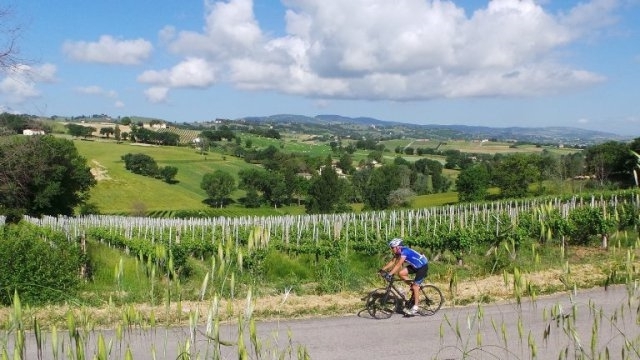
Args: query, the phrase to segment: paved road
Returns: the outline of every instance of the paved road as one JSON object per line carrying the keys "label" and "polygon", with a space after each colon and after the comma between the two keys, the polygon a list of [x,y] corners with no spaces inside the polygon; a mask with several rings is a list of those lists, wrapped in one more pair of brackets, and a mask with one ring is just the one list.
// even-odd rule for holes
{"label": "paved road", "polygon": [[[444,308],[434,316],[406,318],[399,314],[385,320],[371,319],[366,312],[346,317],[257,323],[258,336],[261,341],[263,359],[273,359],[289,349],[293,352],[284,359],[298,359],[297,350],[303,346],[312,359],[326,360],[408,359],[558,359],[561,352],[566,352],[565,358],[573,359],[584,353],[584,358],[596,358],[608,349],[611,359],[621,359],[625,340],[632,343],[624,352],[631,359],[640,359],[640,326],[638,322],[638,290],[629,291],[626,287],[616,286],[606,290],[600,289],[540,298],[535,301],[523,300],[521,305],[510,303],[459,308]],[[119,342],[112,331],[102,331],[107,342],[112,341],[111,359],[122,359],[125,347],[130,346],[134,359],[152,359],[152,348],[156,359],[176,359],[189,336],[189,329],[180,328],[171,330],[159,329],[154,332],[137,330],[125,335],[124,341]],[[236,346],[221,347],[221,355],[215,358],[202,333],[206,329],[198,329],[195,336],[196,342],[189,350],[203,359],[239,359]],[[237,325],[220,327],[221,339],[237,341]],[[87,340],[86,359],[93,358],[97,332],[93,332]],[[34,338],[30,335],[27,339],[27,359],[37,359]],[[50,346],[45,345],[44,359],[53,359]],[[67,345],[63,359],[73,351]],[[596,341],[592,342],[592,332],[597,334]],[[250,350],[250,359],[257,359]],[[252,345],[247,338],[247,347]]]}

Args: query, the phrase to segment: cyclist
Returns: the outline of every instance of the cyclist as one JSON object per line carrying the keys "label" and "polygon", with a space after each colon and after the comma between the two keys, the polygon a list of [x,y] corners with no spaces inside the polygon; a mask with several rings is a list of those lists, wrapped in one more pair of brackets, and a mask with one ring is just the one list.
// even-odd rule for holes
{"label": "cyclist", "polygon": [[[405,283],[409,284],[413,295],[414,304],[412,308],[405,312],[409,315],[414,315],[418,313],[419,291],[420,285],[427,275],[428,269],[428,260],[426,256],[410,248],[403,246],[403,240],[399,238],[394,238],[387,244],[395,256],[380,270],[386,273],[388,279],[396,273]],[[409,274],[415,274],[413,281],[409,280]],[[407,263],[407,267],[403,267],[404,263]]]}

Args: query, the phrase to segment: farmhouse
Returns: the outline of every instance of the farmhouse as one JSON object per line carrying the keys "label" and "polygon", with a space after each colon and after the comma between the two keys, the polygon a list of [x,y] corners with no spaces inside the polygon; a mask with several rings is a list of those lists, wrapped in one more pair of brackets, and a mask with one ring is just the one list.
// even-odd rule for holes
{"label": "farmhouse", "polygon": [[41,130],[40,130],[27,129],[23,130],[23,135],[29,136],[38,135],[45,135],[45,131]]}

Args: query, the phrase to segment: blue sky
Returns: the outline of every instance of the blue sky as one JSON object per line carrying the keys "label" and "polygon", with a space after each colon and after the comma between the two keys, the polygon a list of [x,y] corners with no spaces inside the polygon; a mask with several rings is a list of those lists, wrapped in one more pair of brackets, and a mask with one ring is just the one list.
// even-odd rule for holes
{"label": "blue sky", "polygon": [[50,116],[100,115],[153,117],[179,123],[288,113],[304,115],[333,114],[421,124],[458,124],[492,126],[568,126],[640,137],[640,0],[495,0],[491,1],[377,0],[237,0],[215,1],[177,0],[2,0],[0,7],[9,10],[0,20],[0,47],[7,45],[8,29],[19,28],[15,68],[0,73],[0,111]]}

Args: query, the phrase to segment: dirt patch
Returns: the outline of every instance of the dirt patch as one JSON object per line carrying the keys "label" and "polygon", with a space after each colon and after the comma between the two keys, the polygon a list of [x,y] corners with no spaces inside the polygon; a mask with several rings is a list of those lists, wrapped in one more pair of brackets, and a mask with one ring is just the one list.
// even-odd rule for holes
{"label": "dirt patch", "polygon": [[96,181],[100,181],[109,180],[111,179],[106,168],[99,163],[98,161],[94,160],[92,160],[92,166],[90,170],[91,173]]}

